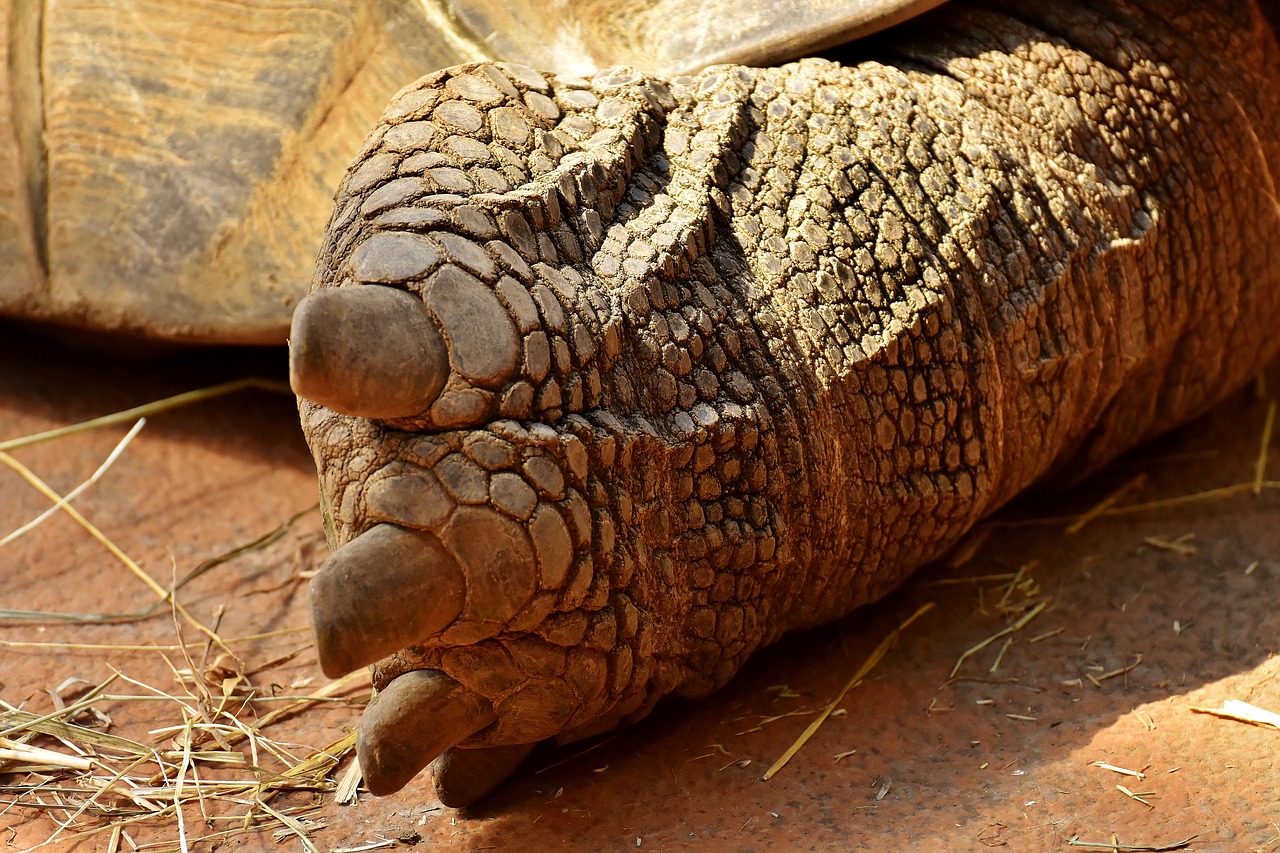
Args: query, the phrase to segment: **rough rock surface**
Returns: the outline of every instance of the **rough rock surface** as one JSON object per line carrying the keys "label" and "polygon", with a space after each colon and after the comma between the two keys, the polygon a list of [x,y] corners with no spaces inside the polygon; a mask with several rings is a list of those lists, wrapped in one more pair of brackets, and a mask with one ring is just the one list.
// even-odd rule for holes
{"label": "rough rock surface", "polygon": [[[1027,484],[1067,462],[1085,469],[1197,412],[1254,373],[1275,352],[1277,219],[1272,171],[1280,62],[1272,32],[1249,4],[1147,11],[1135,5],[1047,3],[1034,10],[951,4],[913,31],[864,47],[847,66],[815,59],[767,71],[725,67],[666,82],[622,69],[584,81],[486,64],[431,75],[398,94],[342,185],[317,274],[318,288],[398,287],[418,296],[447,347],[449,372],[431,406],[374,421],[305,401],[301,408],[340,549],[319,577],[316,618],[323,662],[334,672],[377,660],[375,680],[404,707],[374,704],[363,757],[376,791],[381,752],[527,744],[551,736],[575,738],[645,715],[664,694],[701,695],[728,680],[752,651],[792,628],[823,622],[881,595]],[[430,721],[466,704],[484,729],[428,734]],[[423,669],[447,674],[420,698],[400,675]]]}

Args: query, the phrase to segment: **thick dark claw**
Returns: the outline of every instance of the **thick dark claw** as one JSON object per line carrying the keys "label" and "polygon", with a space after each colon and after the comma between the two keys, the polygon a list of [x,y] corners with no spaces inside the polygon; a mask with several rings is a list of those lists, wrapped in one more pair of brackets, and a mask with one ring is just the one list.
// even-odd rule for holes
{"label": "thick dark claw", "polygon": [[434,670],[417,670],[400,675],[375,697],[364,714],[359,731],[358,754],[366,786],[374,795],[385,796],[400,790],[420,771],[435,759],[469,737],[495,722],[497,717],[489,701],[462,686],[445,674]]}
{"label": "thick dark claw", "polygon": [[451,749],[432,761],[429,771],[438,797],[443,805],[454,808],[463,808],[479,800],[508,778],[533,749],[531,744],[477,749]]}
{"label": "thick dark claw", "polygon": [[439,394],[449,374],[448,352],[439,330],[418,297],[390,287],[367,285],[322,290],[305,297],[294,312],[290,336],[290,381],[295,394],[339,412],[364,418],[383,419],[416,416],[427,410]]}
{"label": "thick dark claw", "polygon": [[462,611],[465,593],[464,573],[435,536],[385,523],[373,527],[331,555],[310,584],[312,616],[321,665],[326,675],[337,677],[428,638],[449,625]]}

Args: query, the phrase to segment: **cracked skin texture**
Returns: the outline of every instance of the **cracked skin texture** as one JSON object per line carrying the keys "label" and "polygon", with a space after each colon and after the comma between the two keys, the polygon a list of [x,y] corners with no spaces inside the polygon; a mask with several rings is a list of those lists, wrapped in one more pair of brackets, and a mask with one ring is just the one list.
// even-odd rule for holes
{"label": "cracked skin texture", "polygon": [[724,66],[667,81],[620,69],[583,81],[500,64],[458,67],[429,75],[398,94],[341,185],[310,297],[334,288],[396,297],[366,328],[294,330],[295,353],[332,339],[357,350],[380,339],[403,367],[344,380],[387,407],[301,402],[301,419],[315,456],[338,550],[320,574],[313,600],[322,660],[330,673],[372,663],[380,693],[364,719],[361,754],[372,791],[390,792],[430,760],[446,802],[467,803],[498,782],[536,740],[580,738],[644,716],[665,695],[701,696],[728,681],[753,651],[789,630],[829,621],[881,596],[1031,482],[1065,466],[1085,470],[1205,409],[1276,355],[1280,232],[1274,184],[1280,57],[1264,17],[1249,3],[1108,3],[952,4],[886,37],[856,46],[846,65],[813,58],[772,70]]}

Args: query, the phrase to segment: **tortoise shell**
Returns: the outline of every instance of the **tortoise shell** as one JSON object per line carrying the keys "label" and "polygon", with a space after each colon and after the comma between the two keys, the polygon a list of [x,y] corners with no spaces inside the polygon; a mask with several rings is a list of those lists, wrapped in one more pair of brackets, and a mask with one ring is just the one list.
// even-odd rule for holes
{"label": "tortoise shell", "polygon": [[670,76],[718,63],[770,64],[841,43],[934,7],[943,0],[801,0],[785,5],[763,0],[581,0],[549,14],[542,0],[325,0],[303,5],[281,0],[176,4],[152,0],[44,3],[40,0],[0,0],[0,68],[0,270],[0,314],[121,335],[194,343],[283,344],[294,305],[306,292],[334,190],[390,96],[425,73],[470,60],[500,59],[565,74],[583,74],[619,63]]}

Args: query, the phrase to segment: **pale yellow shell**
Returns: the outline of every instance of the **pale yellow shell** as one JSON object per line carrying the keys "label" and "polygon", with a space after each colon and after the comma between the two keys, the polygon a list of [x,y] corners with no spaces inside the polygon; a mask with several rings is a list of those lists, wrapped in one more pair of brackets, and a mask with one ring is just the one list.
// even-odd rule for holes
{"label": "pale yellow shell", "polygon": [[283,343],[292,308],[305,292],[334,189],[389,97],[405,84],[439,67],[490,57],[569,74],[625,63],[667,75],[722,62],[768,64],[821,49],[917,14],[943,0],[705,0],[451,0],[229,0],[217,3],[176,3],[169,0],[0,0],[0,313],[107,332],[190,342]]}

